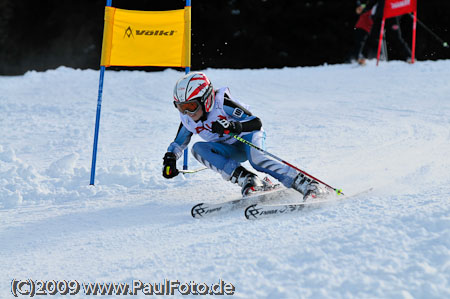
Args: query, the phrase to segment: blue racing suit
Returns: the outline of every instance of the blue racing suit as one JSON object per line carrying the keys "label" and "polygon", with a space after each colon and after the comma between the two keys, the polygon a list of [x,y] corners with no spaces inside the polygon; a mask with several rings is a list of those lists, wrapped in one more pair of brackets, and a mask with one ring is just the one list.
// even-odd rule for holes
{"label": "blue racing suit", "polygon": [[243,129],[239,136],[260,148],[265,149],[265,134],[260,120],[250,112],[247,106],[240,103],[239,101],[232,99],[228,88],[222,88],[216,91],[215,96],[214,105],[209,113],[204,112],[204,116],[199,121],[195,122],[188,116],[180,113],[181,123],[175,139],[168,148],[168,152],[173,152],[177,158],[181,157],[184,149],[187,147],[193,134],[197,134],[206,141],[195,143],[192,148],[192,154],[197,160],[209,168],[221,174],[224,179],[230,180],[235,169],[243,162],[248,160],[254,169],[260,172],[266,173],[275,178],[288,188],[291,186],[298,172],[290,167],[239,141],[228,135],[221,136],[211,132],[212,123],[220,119],[226,119],[229,121],[237,121],[241,122]]}

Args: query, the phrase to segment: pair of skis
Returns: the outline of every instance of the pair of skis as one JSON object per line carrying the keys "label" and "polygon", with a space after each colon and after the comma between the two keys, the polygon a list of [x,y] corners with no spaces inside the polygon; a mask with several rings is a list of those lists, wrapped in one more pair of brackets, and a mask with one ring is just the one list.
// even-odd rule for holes
{"label": "pair of skis", "polygon": [[293,203],[287,203],[267,204],[267,203],[294,197],[299,197],[300,194],[296,191],[291,189],[287,189],[281,186],[269,191],[265,191],[251,196],[225,202],[212,204],[206,203],[199,203],[192,207],[191,212],[192,217],[198,219],[229,212],[240,209],[244,209],[244,214],[246,219],[253,220],[279,215],[295,213],[304,210],[317,207],[324,204],[354,197],[368,192],[372,190],[372,188],[366,190],[349,196],[335,195],[331,193],[325,198],[312,199]]}
{"label": "pair of skis", "polygon": [[291,192],[293,192],[299,195],[296,191],[279,186],[268,191],[264,191],[260,193],[250,196],[217,204],[200,203],[194,206],[191,210],[191,215],[195,218],[200,218],[216,214],[234,210],[239,208],[246,207],[244,216],[248,219],[257,219],[268,215],[292,213],[303,209],[312,204],[316,204],[330,201],[330,197],[335,197],[343,198],[344,194],[341,189],[334,188],[324,182],[300,169],[288,162],[274,155],[231,132],[227,130],[224,133],[229,135],[250,147],[253,148],[294,169],[304,176],[323,185],[329,192],[328,196],[319,200],[309,201],[304,201],[293,204],[261,205],[265,202],[278,199],[281,199]]}

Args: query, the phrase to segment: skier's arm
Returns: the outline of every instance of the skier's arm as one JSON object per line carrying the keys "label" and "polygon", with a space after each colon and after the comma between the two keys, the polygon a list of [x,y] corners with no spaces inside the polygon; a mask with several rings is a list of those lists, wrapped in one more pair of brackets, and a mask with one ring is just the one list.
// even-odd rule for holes
{"label": "skier's arm", "polygon": [[223,108],[226,114],[228,115],[227,119],[220,119],[212,123],[211,131],[218,134],[221,136],[228,131],[229,132],[238,135],[243,132],[250,132],[262,129],[262,124],[261,120],[241,105],[233,101],[225,95],[224,100],[224,104]]}
{"label": "skier's arm", "polygon": [[379,19],[380,21],[383,17],[384,12],[385,0],[379,0],[374,3],[378,5],[377,6],[375,14],[373,16],[374,19]]}
{"label": "skier's arm", "polygon": [[185,126],[184,126],[181,122],[175,139],[169,146],[167,150],[169,152],[170,152],[174,153],[177,159],[181,157],[183,153],[183,151],[187,146],[188,145],[193,134],[193,133],[187,130]]}
{"label": "skier's arm", "polygon": [[241,123],[242,128],[242,132],[251,132],[256,130],[260,130],[262,126],[262,121],[241,105],[237,103],[226,97],[225,96],[224,103],[224,110],[232,119],[237,121]]}

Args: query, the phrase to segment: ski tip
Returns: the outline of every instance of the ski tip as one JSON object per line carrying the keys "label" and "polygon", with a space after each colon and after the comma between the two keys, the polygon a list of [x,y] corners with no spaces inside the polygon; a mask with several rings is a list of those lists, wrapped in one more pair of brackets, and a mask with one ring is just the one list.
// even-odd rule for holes
{"label": "ski tip", "polygon": [[200,203],[192,207],[191,211],[191,215],[192,217],[197,219],[203,217],[203,215],[204,211],[205,211],[203,207],[204,203]]}

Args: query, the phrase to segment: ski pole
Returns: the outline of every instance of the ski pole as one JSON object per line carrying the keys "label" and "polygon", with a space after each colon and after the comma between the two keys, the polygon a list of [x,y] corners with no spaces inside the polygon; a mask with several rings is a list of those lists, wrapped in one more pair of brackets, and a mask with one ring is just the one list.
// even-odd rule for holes
{"label": "ski pole", "polygon": [[342,189],[338,189],[333,187],[318,179],[304,171],[291,164],[276,156],[270,153],[248,141],[232,133],[227,130],[226,129],[224,133],[229,135],[241,142],[275,159],[298,171],[303,174],[320,183],[333,190],[338,194],[336,195],[345,195],[342,191]]}
{"label": "ski pole", "polygon": [[[424,29],[425,29],[432,35],[441,43],[443,47],[448,48],[449,48],[449,44],[443,40],[428,27],[416,17],[416,19],[420,25],[422,25]],[[411,14],[408,14],[413,18],[415,17]]]}
{"label": "ski pole", "polygon": [[202,168],[187,170],[179,170],[180,173],[187,174],[195,173],[201,171],[208,169],[207,167],[200,167]]}

